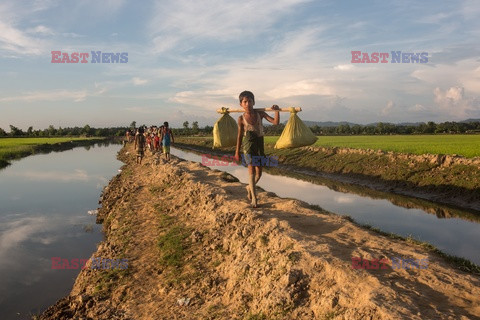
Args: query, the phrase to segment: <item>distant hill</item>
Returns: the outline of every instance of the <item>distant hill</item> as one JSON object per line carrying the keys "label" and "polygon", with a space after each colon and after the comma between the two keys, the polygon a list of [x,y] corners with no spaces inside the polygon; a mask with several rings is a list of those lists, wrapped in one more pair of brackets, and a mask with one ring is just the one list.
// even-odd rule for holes
{"label": "distant hill", "polygon": [[[416,123],[408,122],[396,123],[386,122],[382,122],[384,124],[389,124],[397,126],[419,126],[424,123],[422,122],[414,122]],[[381,122],[374,122],[375,123],[370,123],[366,125],[368,126],[376,126],[376,125]]]}
{"label": "distant hill", "polygon": [[407,126],[419,126],[424,123],[422,122],[414,122],[416,123],[408,122],[402,122],[404,123],[399,123],[396,125]]}
{"label": "distant hill", "polygon": [[[320,127],[336,127],[342,125],[346,125],[348,124],[350,126],[357,125],[354,123],[343,121],[339,122],[325,121],[326,122],[309,121],[303,120],[303,124],[304,122],[308,127],[312,127],[316,125]],[[287,120],[282,123],[286,124]]]}
{"label": "distant hill", "polygon": [[480,119],[466,119],[468,120],[459,121],[462,123],[467,123],[480,122]]}
{"label": "distant hill", "polygon": [[[308,127],[312,127],[316,125],[320,127],[337,127],[341,125],[347,125],[347,124],[351,127],[355,125],[368,126],[375,126],[381,122],[376,122],[365,124],[358,124],[350,122],[344,121],[335,122],[333,121],[312,121],[302,120]],[[412,126],[416,127],[426,123],[429,121],[425,122],[404,122],[398,123],[384,122],[381,123],[385,124],[389,124],[397,126]],[[449,121],[452,122],[465,123],[469,123],[480,122],[480,119],[468,119],[461,121]],[[286,119],[283,123],[284,124],[288,123]],[[446,121],[436,122],[438,124]],[[268,122],[266,125],[270,125]]]}

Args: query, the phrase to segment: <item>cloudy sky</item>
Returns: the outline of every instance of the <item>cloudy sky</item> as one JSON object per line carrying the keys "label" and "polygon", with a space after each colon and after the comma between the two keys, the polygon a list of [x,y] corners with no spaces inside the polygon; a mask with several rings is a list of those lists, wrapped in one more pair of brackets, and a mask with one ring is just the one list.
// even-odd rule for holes
{"label": "cloudy sky", "polygon": [[[254,91],[257,106],[300,106],[305,110],[300,115],[304,120],[323,121],[349,121],[358,123],[462,120],[480,117],[480,5],[477,0],[453,1],[336,1],[278,0],[234,1],[206,0],[200,1],[46,0],[1,0],[0,8],[0,127],[9,131],[9,124],[25,129],[32,124],[37,129],[53,126],[106,126],[129,125],[132,120],[148,125],[170,120],[174,127],[186,122],[198,121],[201,126],[212,125],[218,117],[215,110],[221,106],[238,107],[238,93],[244,90]],[[428,63],[390,63],[357,63],[351,63],[351,51],[380,52],[428,53]],[[128,63],[91,63],[91,50],[106,53],[128,52]],[[89,53],[88,63],[52,63],[52,51]]]}

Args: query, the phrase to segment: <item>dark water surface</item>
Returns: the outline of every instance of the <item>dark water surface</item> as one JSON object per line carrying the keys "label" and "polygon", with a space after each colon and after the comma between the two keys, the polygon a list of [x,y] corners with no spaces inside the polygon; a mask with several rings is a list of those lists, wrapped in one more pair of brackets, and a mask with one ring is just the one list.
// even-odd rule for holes
{"label": "dark water surface", "polygon": [[99,208],[98,202],[102,189],[118,171],[122,164],[115,156],[122,145],[102,142],[91,146],[75,148],[72,150],[32,156],[20,160],[0,171],[0,319],[28,319],[29,314],[38,313],[69,293],[76,277],[79,273],[80,269],[52,269],[52,257],[60,257],[66,259],[88,259],[96,249],[96,244],[102,240],[101,226],[95,224],[96,217],[86,212]]}
{"label": "dark water surface", "polygon": [[[268,191],[276,193],[279,197],[295,198],[321,207],[326,210],[342,215],[349,215],[358,223],[370,225],[386,232],[392,232],[406,237],[411,236],[416,239],[429,242],[446,253],[468,259],[480,266],[480,213],[439,205],[431,202],[409,197],[394,195],[390,193],[366,190],[367,188],[351,186],[326,180],[314,183],[290,177],[269,174],[264,172],[258,186]],[[244,166],[216,166],[210,168],[228,172],[237,178],[243,183],[248,183],[248,172]],[[172,154],[184,159],[197,162],[202,162],[201,155],[193,152],[172,148]]]}
{"label": "dark water surface", "polygon": [[[122,163],[115,158],[121,146],[103,143],[90,147],[81,147],[67,151],[27,157],[0,171],[0,319],[27,319],[29,315],[40,312],[70,292],[79,269],[52,269],[52,257],[87,259],[96,249],[96,244],[102,240],[101,226],[95,224],[95,216],[86,213],[99,207],[98,200],[102,189],[117,172]],[[318,205],[327,210],[343,215],[349,215],[360,223],[369,224],[382,230],[427,241],[447,253],[463,257],[480,265],[480,219],[477,213],[451,208],[426,201],[379,192],[368,192],[363,188],[354,187],[350,190],[337,182],[327,181],[313,183],[289,177],[264,173],[259,186],[282,197],[294,198]],[[219,166],[213,168],[228,172],[240,179],[242,183],[247,183],[247,169],[240,166]],[[172,148],[172,154],[187,160],[202,162],[199,154]]]}

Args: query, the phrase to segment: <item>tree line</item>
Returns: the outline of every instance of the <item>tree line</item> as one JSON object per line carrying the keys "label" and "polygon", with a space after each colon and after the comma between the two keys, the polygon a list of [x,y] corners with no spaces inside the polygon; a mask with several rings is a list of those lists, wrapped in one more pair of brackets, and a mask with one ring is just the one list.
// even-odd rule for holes
{"label": "tree line", "polygon": [[[416,134],[455,134],[476,133],[480,133],[480,122],[449,122],[437,123],[431,122],[408,125],[385,123],[380,122],[375,124],[365,125],[353,124],[355,125],[343,124],[336,126],[330,126],[326,127],[316,125],[309,127],[315,135],[384,135],[397,134],[401,135]],[[286,125],[282,123],[276,126],[266,126],[264,129],[266,135],[280,135]]]}
{"label": "tree line", "polygon": [[[327,126],[329,127],[315,125],[310,127],[312,131],[315,135],[378,135],[401,134],[451,134],[480,133],[480,121],[473,122],[449,122],[437,123],[431,122],[409,125],[386,123],[381,122],[369,125],[356,125],[343,124],[336,126]],[[128,129],[135,130],[137,122],[133,121],[128,127],[120,127],[98,128],[90,127],[88,124],[82,127],[60,127],[56,128],[52,125],[45,129],[35,129],[31,126],[25,131],[10,124],[10,132],[7,133],[4,129],[0,128],[0,137],[42,137],[65,136],[119,137],[123,137]],[[182,128],[172,128],[174,135],[198,135],[202,136],[211,135],[213,131],[213,127],[208,125],[203,128],[199,128],[197,120],[191,123],[185,121]],[[276,126],[264,126],[264,131],[266,135],[280,135],[286,125],[282,123]]]}
{"label": "tree line", "polygon": [[45,129],[35,129],[31,126],[25,131],[17,127],[10,125],[10,131],[8,134],[4,129],[0,128],[0,137],[44,137],[67,136],[82,136],[105,137],[124,136],[128,127],[95,128],[87,125],[83,127],[60,127],[56,128],[52,125]]}
{"label": "tree line", "polygon": [[[125,136],[127,130],[129,129],[135,131],[137,127],[136,121],[133,121],[130,126],[120,127],[98,128],[91,127],[88,124],[82,127],[60,127],[56,128],[52,125],[45,129],[34,129],[32,125],[25,131],[15,126],[10,125],[10,131],[6,132],[4,129],[0,128],[0,137],[45,137],[68,136],[106,137],[120,137]],[[203,128],[199,128],[197,121],[194,121],[191,126],[187,120],[183,124],[183,128],[172,128],[173,133],[177,135],[210,135],[213,131],[213,127],[208,125]],[[148,125],[140,125],[144,127]]]}

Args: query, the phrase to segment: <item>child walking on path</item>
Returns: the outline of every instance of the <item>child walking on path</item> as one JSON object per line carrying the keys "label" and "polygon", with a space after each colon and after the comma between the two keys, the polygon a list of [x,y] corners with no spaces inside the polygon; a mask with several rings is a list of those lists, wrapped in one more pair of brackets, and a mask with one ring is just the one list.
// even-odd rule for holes
{"label": "child walking on path", "polygon": [[164,122],[164,128],[162,132],[162,139],[163,151],[165,155],[165,159],[170,162],[170,147],[171,143],[175,143],[174,142],[173,134],[169,126],[168,122]]}
{"label": "child walking on path", "polygon": [[[240,161],[240,148],[243,139],[243,149],[245,160],[248,166],[249,178],[249,185],[246,187],[248,199],[251,200],[251,204],[253,208],[257,208],[257,197],[255,187],[259,180],[262,174],[262,166],[252,161],[253,157],[265,157],[264,148],[264,138],[262,120],[264,118],[271,123],[275,125],[280,124],[279,111],[275,111],[275,118],[270,117],[265,111],[256,111],[252,108],[255,104],[253,92],[247,91],[243,91],[239,96],[240,106],[246,111],[238,119],[238,129],[237,142],[235,156],[235,161]],[[277,110],[280,108],[276,105],[272,105],[272,109]]]}
{"label": "child walking on path", "polygon": [[140,165],[144,155],[145,144],[146,140],[144,135],[144,131],[143,127],[138,128],[138,132],[135,137],[135,141],[134,148],[136,151],[136,163]]}

